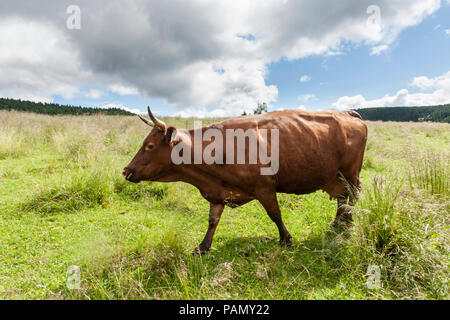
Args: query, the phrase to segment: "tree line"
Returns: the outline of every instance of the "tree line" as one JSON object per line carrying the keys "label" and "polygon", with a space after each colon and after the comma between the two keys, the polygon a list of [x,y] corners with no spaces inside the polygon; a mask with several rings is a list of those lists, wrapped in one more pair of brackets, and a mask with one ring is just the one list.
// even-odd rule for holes
{"label": "tree line", "polygon": [[[445,105],[412,107],[389,107],[367,108],[354,109],[360,114],[364,120],[375,121],[386,121],[409,122],[441,122],[450,123],[450,104]],[[258,103],[256,108],[253,110],[253,114],[260,114],[268,111],[267,104],[265,103]],[[248,115],[245,111],[241,115]]]}
{"label": "tree line", "polygon": [[101,108],[87,107],[64,105],[57,104],[53,103],[47,103],[27,101],[16,99],[0,98],[0,110],[12,110],[45,114],[52,115],[94,115],[98,114],[109,115],[134,115],[134,114],[125,110],[118,108],[111,108],[105,109]]}
{"label": "tree line", "polygon": [[364,120],[379,121],[420,122],[426,121],[431,122],[441,122],[450,123],[450,104],[431,106],[417,107],[393,107],[371,108],[354,109],[360,114]]}
{"label": "tree line", "polygon": [[[441,122],[450,123],[450,104],[443,105],[420,107],[393,107],[365,108],[355,109],[363,118],[364,120],[379,121],[420,122],[424,121],[435,122]],[[63,105],[52,103],[33,102],[16,99],[0,98],[0,110],[12,110],[39,113],[51,115],[93,115],[97,114],[112,115],[133,115],[135,114],[119,108],[109,108],[107,109],[99,108]],[[252,113],[259,114],[267,112],[268,108],[266,103],[259,103]],[[247,114],[244,111],[243,115]]]}

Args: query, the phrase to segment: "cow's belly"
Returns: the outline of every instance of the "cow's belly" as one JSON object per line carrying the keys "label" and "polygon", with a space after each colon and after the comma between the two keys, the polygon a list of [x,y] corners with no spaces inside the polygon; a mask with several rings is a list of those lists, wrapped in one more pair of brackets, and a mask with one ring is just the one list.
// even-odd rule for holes
{"label": "cow's belly", "polygon": [[228,187],[226,188],[221,188],[204,190],[200,190],[203,197],[207,200],[213,203],[222,203],[232,208],[235,208],[249,202],[254,199],[254,196],[243,190],[236,188]]}
{"label": "cow's belly", "polygon": [[277,192],[297,194],[306,194],[314,192],[321,189],[330,182],[334,180],[337,174],[337,170],[336,170],[325,173],[319,174],[311,174],[305,175],[305,173],[298,173],[300,174],[291,173],[287,179],[281,179],[276,188]]}
{"label": "cow's belly", "polygon": [[312,149],[297,152],[294,156],[291,152],[287,158],[280,153],[280,166],[277,177],[277,191],[286,193],[305,194],[313,192],[321,189],[331,181],[335,179],[340,166],[339,158],[339,154],[335,146],[325,144]]}

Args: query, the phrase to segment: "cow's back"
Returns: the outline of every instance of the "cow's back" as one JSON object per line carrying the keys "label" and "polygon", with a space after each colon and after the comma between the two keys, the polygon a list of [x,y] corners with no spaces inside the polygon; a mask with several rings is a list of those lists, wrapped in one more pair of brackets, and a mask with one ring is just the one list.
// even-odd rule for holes
{"label": "cow's back", "polygon": [[291,193],[296,193],[300,194],[309,193],[319,189],[335,176],[340,164],[340,160],[345,152],[344,148],[346,141],[345,130],[332,112],[317,112],[295,111],[280,113],[280,118],[277,122],[280,132],[279,156],[280,162],[280,166],[277,175],[277,191]]}
{"label": "cow's back", "polygon": [[297,110],[287,110],[267,113],[262,115],[245,116],[223,121],[218,125],[223,128],[230,129],[253,129],[257,130],[264,129],[279,129],[279,170],[273,177],[262,176],[251,167],[236,171],[237,181],[241,178],[247,181],[255,180],[255,186],[259,183],[273,183],[278,192],[305,194],[321,189],[336,177],[338,171],[352,165],[361,153],[361,163],[355,165],[360,167],[362,160],[362,153],[364,149],[367,132],[365,125],[357,113],[353,114],[349,112],[320,111],[314,112]]}

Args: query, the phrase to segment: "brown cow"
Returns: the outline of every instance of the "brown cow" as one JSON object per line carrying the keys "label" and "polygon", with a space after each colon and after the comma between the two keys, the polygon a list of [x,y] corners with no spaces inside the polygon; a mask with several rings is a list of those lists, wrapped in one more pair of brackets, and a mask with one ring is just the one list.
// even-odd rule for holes
{"label": "brown cow", "polygon": [[[347,208],[354,205],[361,184],[359,179],[367,137],[367,128],[360,115],[353,111],[320,111],[314,112],[295,110],[277,111],[260,115],[246,116],[229,119],[203,128],[186,130],[168,126],[162,121],[153,116],[148,107],[151,122],[140,116],[145,123],[154,127],[133,159],[123,171],[124,177],[129,181],[136,183],[142,180],[165,182],[182,181],[196,186],[204,198],[210,202],[209,225],[204,239],[194,252],[202,254],[211,248],[213,236],[225,205],[236,207],[255,199],[259,201],[278,227],[281,245],[291,245],[291,236],[283,223],[276,193],[307,194],[321,189],[338,201],[338,210],[334,224],[351,221],[351,211]],[[212,129],[226,136],[226,131],[242,129],[250,132],[245,141],[250,141],[244,148],[228,145],[224,138],[223,143],[224,151],[216,150],[210,154],[217,159],[225,159],[230,152],[234,152],[231,158],[235,160],[239,151],[244,151],[246,163],[218,161],[209,164],[196,162],[175,164],[172,157],[174,148],[184,147],[174,153],[194,161],[195,150],[203,152],[208,145],[219,138],[204,139],[200,149],[196,149],[195,130],[203,134]],[[260,146],[272,147],[274,143],[269,137],[275,137],[273,129],[277,129],[279,140],[277,144],[279,160],[272,174],[261,175],[261,169],[272,165],[260,160],[252,164],[248,163],[255,149],[251,149],[250,142],[251,138],[255,138]],[[271,135],[262,135],[265,128]],[[266,156],[273,153],[274,148]]]}

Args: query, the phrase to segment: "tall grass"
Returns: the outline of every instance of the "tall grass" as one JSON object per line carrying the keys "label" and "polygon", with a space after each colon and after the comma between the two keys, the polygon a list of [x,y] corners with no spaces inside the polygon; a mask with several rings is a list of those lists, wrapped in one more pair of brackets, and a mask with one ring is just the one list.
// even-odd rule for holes
{"label": "tall grass", "polygon": [[378,250],[390,249],[390,245],[394,238],[397,226],[395,206],[402,184],[394,181],[387,181],[379,175],[373,178],[372,184],[365,189],[363,195],[359,201],[360,226],[362,229],[362,237],[368,242],[374,244]]}
{"label": "tall grass", "polygon": [[17,158],[25,154],[25,147],[26,141],[23,136],[17,128],[4,127],[0,127],[0,159],[11,158]]}
{"label": "tall grass", "polygon": [[412,188],[417,187],[427,191],[433,195],[449,195],[449,179],[450,181],[449,172],[449,159],[444,152],[444,154],[440,154],[430,151],[420,154],[414,162],[409,173],[409,183]]}
{"label": "tall grass", "polygon": [[152,242],[147,239],[142,239],[129,248],[118,247],[112,252],[108,252],[104,256],[94,251],[84,270],[85,274],[84,285],[80,291],[67,291],[66,293],[75,299],[85,296],[91,299],[144,299],[163,297],[169,292],[179,292],[188,298],[193,282],[201,281],[204,274],[204,270],[201,265],[201,258],[184,254],[184,249],[181,244],[183,231],[169,226],[166,230],[163,230],[159,242]]}
{"label": "tall grass", "polygon": [[29,200],[23,204],[22,209],[28,211],[33,211],[41,213],[52,213],[59,212],[64,213],[76,211],[82,209],[104,204],[112,192],[111,186],[107,179],[104,178],[101,173],[97,172],[81,172],[64,178],[53,185],[44,185],[37,194],[36,194]]}
{"label": "tall grass", "polygon": [[371,184],[365,188],[356,209],[356,217],[354,232],[351,238],[350,247],[351,257],[359,261],[358,266],[363,272],[371,265],[375,265],[381,268],[383,284],[388,285],[395,298],[418,299],[427,297],[424,291],[428,292],[428,297],[441,298],[447,296],[448,260],[442,257],[442,252],[449,252],[449,231],[443,224],[448,217],[445,213],[446,203],[430,203],[419,193],[412,191],[406,191],[401,180],[396,180],[395,176],[391,178],[375,176]]}
{"label": "tall grass", "polygon": [[63,173],[59,179],[51,183],[42,184],[38,184],[38,191],[28,200],[21,205],[23,210],[49,214],[58,212],[63,213],[75,212],[82,209],[94,207],[98,205],[105,205],[116,197],[137,201],[141,199],[148,200],[155,199],[156,201],[164,199],[167,194],[168,186],[163,184],[149,183],[138,185],[127,182],[119,175],[113,176],[104,170],[96,170],[91,168],[90,170],[82,169],[68,175]]}

